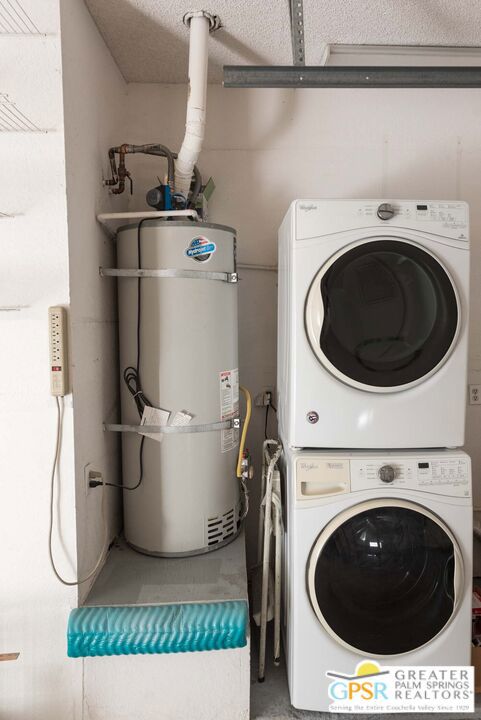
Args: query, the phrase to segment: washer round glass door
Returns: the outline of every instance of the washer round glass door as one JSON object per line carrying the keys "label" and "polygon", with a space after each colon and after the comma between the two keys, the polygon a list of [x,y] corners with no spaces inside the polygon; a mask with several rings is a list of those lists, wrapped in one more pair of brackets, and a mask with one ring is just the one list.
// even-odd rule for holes
{"label": "washer round glass door", "polygon": [[310,600],[317,617],[328,633],[344,646],[360,654],[381,657],[403,654],[425,645],[441,633],[457,611],[464,583],[462,556],[454,536],[442,521],[422,506],[407,501],[386,499],[368,501],[350,508],[334,518],[319,535],[312,549],[307,568],[307,581]]}
{"label": "washer round glass door", "polygon": [[446,359],[454,346],[460,322],[460,309],[456,289],[447,271],[436,257],[408,240],[379,238],[365,240],[343,249],[319,270],[310,288],[305,309],[306,329],[312,349],[319,360],[331,373],[349,385],[374,392],[398,391],[417,384],[436,372]]}

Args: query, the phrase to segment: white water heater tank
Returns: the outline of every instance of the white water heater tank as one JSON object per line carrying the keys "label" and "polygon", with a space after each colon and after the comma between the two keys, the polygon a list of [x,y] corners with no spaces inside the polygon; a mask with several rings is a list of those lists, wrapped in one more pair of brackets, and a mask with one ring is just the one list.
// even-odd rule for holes
{"label": "white water heater tank", "polygon": [[[170,426],[191,416],[188,432],[177,431],[145,437],[141,453],[141,434],[129,432],[122,433],[123,486],[136,486],[140,476],[140,460],[143,467],[142,483],[134,490],[124,490],[124,532],[129,545],[142,552],[162,556],[194,555],[212,550],[232,540],[239,532],[241,507],[236,469],[239,433],[234,427],[239,408],[236,243],[235,230],[225,226],[189,221],[151,219],[120,228],[117,237],[118,269],[141,270],[142,276],[127,273],[118,279],[121,393],[121,412],[123,425],[139,425],[140,419],[136,404],[123,379],[124,370],[130,366],[136,369],[138,340],[140,344],[139,378],[143,393],[151,406],[165,412],[160,415]],[[190,431],[191,426],[207,426],[201,431]],[[212,429],[210,425],[223,423],[223,429]]]}

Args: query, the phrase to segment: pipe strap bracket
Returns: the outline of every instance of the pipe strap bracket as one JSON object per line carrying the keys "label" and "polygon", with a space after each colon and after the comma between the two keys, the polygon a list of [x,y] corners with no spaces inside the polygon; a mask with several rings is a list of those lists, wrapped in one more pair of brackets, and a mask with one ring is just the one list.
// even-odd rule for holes
{"label": "pipe strap bracket", "polygon": [[176,269],[140,269],[136,268],[126,269],[107,268],[99,267],[99,273],[101,277],[138,278],[179,278],[220,281],[232,284],[238,282],[238,274],[235,272],[231,273],[210,271],[203,271]]}
{"label": "pipe strap bracket", "polygon": [[104,424],[104,429],[113,432],[125,432],[145,434],[183,434],[207,432],[240,428],[240,418],[233,418],[227,420],[211,423],[192,425],[180,425],[176,426],[143,425],[113,424]]}

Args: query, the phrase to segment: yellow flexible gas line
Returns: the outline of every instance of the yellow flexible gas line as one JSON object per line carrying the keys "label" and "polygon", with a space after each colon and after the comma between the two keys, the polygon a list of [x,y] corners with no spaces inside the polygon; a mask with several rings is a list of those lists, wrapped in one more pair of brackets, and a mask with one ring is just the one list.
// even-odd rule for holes
{"label": "yellow flexible gas line", "polygon": [[250,421],[251,415],[252,403],[251,396],[248,390],[244,387],[240,385],[240,389],[245,396],[246,404],[246,415],[245,417],[240,441],[238,459],[236,473],[238,478],[242,477],[242,462],[245,445],[246,436]]}

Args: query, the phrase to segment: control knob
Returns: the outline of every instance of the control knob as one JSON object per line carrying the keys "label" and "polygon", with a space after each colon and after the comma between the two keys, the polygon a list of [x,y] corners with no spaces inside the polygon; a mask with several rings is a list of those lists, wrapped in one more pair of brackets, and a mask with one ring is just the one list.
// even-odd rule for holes
{"label": "control knob", "polygon": [[378,474],[382,482],[387,483],[392,483],[395,478],[395,471],[393,467],[389,465],[385,465],[379,468]]}
{"label": "control knob", "polygon": [[378,206],[377,212],[377,216],[382,220],[387,220],[391,219],[394,215],[395,211],[392,205],[388,203],[383,203]]}

